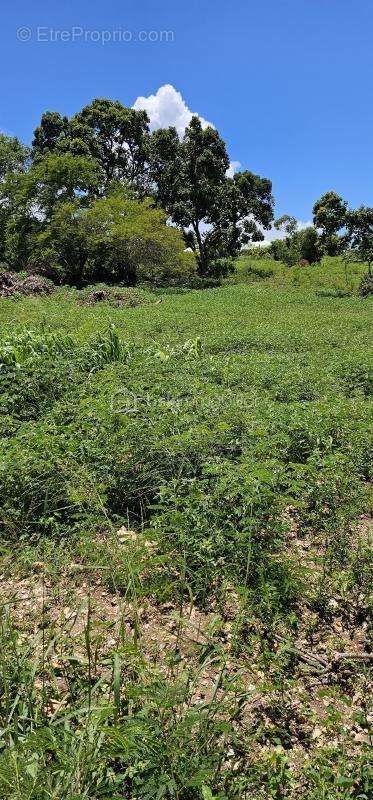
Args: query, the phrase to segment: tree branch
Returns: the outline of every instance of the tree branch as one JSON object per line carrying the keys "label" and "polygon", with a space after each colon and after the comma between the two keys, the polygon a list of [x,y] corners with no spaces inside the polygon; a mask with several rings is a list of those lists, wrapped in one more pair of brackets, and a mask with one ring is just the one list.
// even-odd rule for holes
{"label": "tree branch", "polygon": [[331,658],[330,662],[316,654],[306,652],[292,644],[288,644],[284,638],[275,634],[274,635],[274,639],[284,645],[285,648],[288,652],[296,654],[300,660],[311,665],[322,669],[322,671],[331,671],[334,665],[345,660],[369,662],[373,661],[373,653],[361,652],[345,652],[335,653]]}

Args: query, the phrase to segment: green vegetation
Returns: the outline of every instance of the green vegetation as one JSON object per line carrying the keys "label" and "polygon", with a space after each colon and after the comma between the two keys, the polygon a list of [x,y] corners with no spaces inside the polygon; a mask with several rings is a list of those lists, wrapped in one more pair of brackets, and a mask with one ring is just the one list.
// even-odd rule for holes
{"label": "green vegetation", "polygon": [[150,176],[157,188],[156,199],[167,210],[175,224],[183,231],[185,241],[196,257],[200,276],[216,276],[225,275],[233,268],[232,259],[238,255],[242,246],[250,242],[261,241],[264,237],[259,225],[269,229],[273,216],[273,199],[271,182],[247,171],[235,174],[233,178],[228,178],[226,174],[229,167],[229,160],[224,143],[216,130],[210,127],[203,130],[199,118],[193,117],[181,142],[175,129],[156,130],[151,137],[149,146]]}
{"label": "green vegetation", "polygon": [[[55,112],[45,112],[35,132],[31,151],[14,138],[0,135],[0,258],[13,271],[25,270],[51,277],[57,282],[80,286],[92,280],[119,281],[127,286],[143,279],[162,286],[166,283],[194,285],[196,277],[213,280],[230,272],[243,244],[264,239],[261,227],[268,229],[273,218],[272,182],[247,171],[228,177],[229,160],[224,142],[217,131],[209,126],[203,129],[199,117],[192,117],[181,142],[175,128],[161,129],[150,134],[147,113],[123,107],[119,101],[96,99],[70,119]],[[187,258],[183,251],[186,246],[190,252]]]}
{"label": "green vegetation", "polygon": [[313,210],[313,220],[314,226],[298,229],[297,219],[286,214],[274,222],[274,227],[283,232],[283,238],[272,241],[268,249],[268,254],[275,260],[291,266],[306,266],[320,262],[323,257],[342,256],[345,263],[345,279],[347,285],[348,279],[347,265],[351,262],[358,262],[368,267],[368,272],[362,277],[359,287],[360,296],[367,296],[372,290],[373,236],[373,208],[362,206],[353,210],[348,208],[348,203],[332,191],[324,194],[315,204]]}
{"label": "green vegetation", "polygon": [[274,228],[281,231],[285,234],[285,238],[272,241],[269,247],[269,253],[276,261],[280,261],[288,266],[313,264],[320,261],[322,252],[321,241],[316,228],[311,226],[298,230],[298,224],[296,219],[287,215],[285,215],[274,222]]}
{"label": "green vegetation", "polygon": [[266,281],[267,285],[273,287],[296,287],[306,289],[314,293],[327,292],[348,295],[357,295],[366,270],[366,264],[341,257],[331,257],[325,256],[318,264],[296,264],[285,267],[283,263],[273,259],[270,248],[262,247],[251,250],[243,251],[236,263],[235,273],[228,279],[228,283],[249,283]]}
{"label": "green vegetation", "polygon": [[[244,170],[229,177],[230,162],[225,143],[215,128],[203,125],[199,117],[192,117],[181,139],[175,127],[150,131],[147,112],[124,107],[120,102],[101,98],[96,100],[69,119],[56,112],[45,112],[35,131],[31,149],[26,147],[16,138],[0,134],[0,261],[6,270],[42,275],[57,283],[80,287],[97,281],[131,286],[144,281],[155,286],[212,286],[235,272],[235,261],[242,250],[264,240],[264,231],[269,230],[274,220],[274,200],[271,180]],[[271,243],[268,251],[272,259],[290,267],[303,267],[320,262],[323,257],[343,256],[346,261],[360,262],[369,268],[358,286],[362,297],[370,295],[372,287],[373,239],[373,209],[365,205],[353,210],[335,191],[328,191],[313,206],[313,226],[298,229],[296,218],[285,214],[273,223],[282,236]]]}
{"label": "green vegetation", "polygon": [[193,254],[185,251],[184,242],[178,230],[174,227],[166,225],[166,214],[162,209],[154,207],[150,199],[138,200],[126,197],[117,191],[118,194],[93,201],[89,208],[80,209],[78,201],[59,203],[44,230],[39,233],[29,257],[29,264],[35,272],[43,271],[43,265],[48,265],[47,272],[61,283],[72,284],[79,287],[98,281],[114,284],[119,282],[131,286],[141,281],[148,281],[155,285],[169,285],[182,282],[191,282],[195,275],[196,267]]}
{"label": "green vegetation", "polygon": [[[91,286],[80,291],[61,287],[48,295],[0,299],[1,511],[0,686],[0,797],[9,800],[114,800],[268,800],[366,800],[370,792],[368,651],[371,556],[369,530],[373,375],[369,356],[371,299],[355,296],[364,266],[330,258],[315,266],[290,268],[248,252],[239,260],[237,275],[220,288],[186,291]],[[97,208],[110,211],[112,200],[103,199],[86,214],[92,220]]]}
{"label": "green vegetation", "polygon": [[369,796],[369,711],[371,532],[372,365],[370,360],[373,209],[352,209],[334,192],[326,192],[314,206],[313,226],[299,230],[296,218],[285,215],[274,224],[282,236],[265,248],[257,246],[273,223],[272,182],[245,170],[228,178],[229,158],[220,133],[193,116],[181,140],[174,127],[150,132],[147,114],[106,99],[97,99],[69,119],[51,111],[42,115],[30,149],[11,137],[0,134],[0,800],[366,800]]}

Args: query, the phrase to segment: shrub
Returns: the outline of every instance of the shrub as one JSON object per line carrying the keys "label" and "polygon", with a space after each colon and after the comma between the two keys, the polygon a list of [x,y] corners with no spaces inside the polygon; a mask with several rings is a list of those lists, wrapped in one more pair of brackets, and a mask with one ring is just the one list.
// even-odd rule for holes
{"label": "shrub", "polygon": [[361,297],[365,297],[373,294],[373,275],[368,273],[364,275],[359,287],[359,293]]}
{"label": "shrub", "polygon": [[154,207],[149,199],[141,201],[125,198],[122,194],[98,200],[89,209],[81,209],[76,200],[61,204],[55,211],[48,226],[38,236],[33,258],[36,264],[45,263],[52,264],[64,282],[79,286],[93,282],[118,283],[129,286],[134,285],[140,281],[147,281],[157,285],[188,283],[195,275],[195,260],[192,254],[185,251],[182,236],[176,228],[168,225],[165,212]]}
{"label": "shrub", "polygon": [[[282,489],[284,478],[280,464],[272,463],[258,465],[248,459],[237,465],[229,461],[218,460],[205,466],[200,477],[172,481],[161,487],[157,508],[158,512],[152,520],[152,526],[161,550],[172,553],[173,564],[178,573],[178,581],[183,574],[186,589],[202,603],[213,594],[219,598],[219,591],[226,581],[232,581],[246,591],[257,608],[264,604],[271,595],[271,606],[291,604],[294,599],[294,587],[299,588],[299,576],[289,576],[286,558],[277,556],[283,542],[284,527],[281,521],[280,512],[283,505]],[[166,574],[166,582],[170,584],[170,575]]]}

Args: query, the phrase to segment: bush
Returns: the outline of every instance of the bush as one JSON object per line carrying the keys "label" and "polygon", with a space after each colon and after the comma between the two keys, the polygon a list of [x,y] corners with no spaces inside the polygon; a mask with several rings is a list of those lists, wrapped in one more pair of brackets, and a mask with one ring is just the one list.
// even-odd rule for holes
{"label": "bush", "polygon": [[163,286],[190,282],[196,272],[194,254],[185,251],[183,239],[177,229],[168,225],[165,212],[155,207],[150,199],[141,201],[125,198],[122,194],[98,200],[88,209],[80,208],[77,201],[62,203],[55,211],[47,228],[38,235],[33,257],[37,265],[44,263],[51,265],[64,283],[81,286],[87,283],[103,282],[111,284],[119,283],[130,287],[141,281]]}
{"label": "bush", "polygon": [[373,294],[373,275],[368,273],[364,275],[359,287],[359,293],[361,297],[365,297]]}

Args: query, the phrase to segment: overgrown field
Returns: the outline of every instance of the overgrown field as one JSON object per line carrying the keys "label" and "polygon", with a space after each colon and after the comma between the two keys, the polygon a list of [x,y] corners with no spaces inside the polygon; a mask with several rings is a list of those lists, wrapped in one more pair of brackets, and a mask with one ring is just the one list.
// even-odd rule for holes
{"label": "overgrown field", "polygon": [[211,800],[280,798],[338,800],[369,797],[369,623],[371,568],[369,538],[372,425],[371,298],[324,296],[314,288],[278,287],[262,282],[198,291],[165,294],[127,290],[124,302],[83,303],[79,292],[59,290],[46,297],[0,300],[1,463],[0,797],[9,800],[77,800],[81,798]]}

